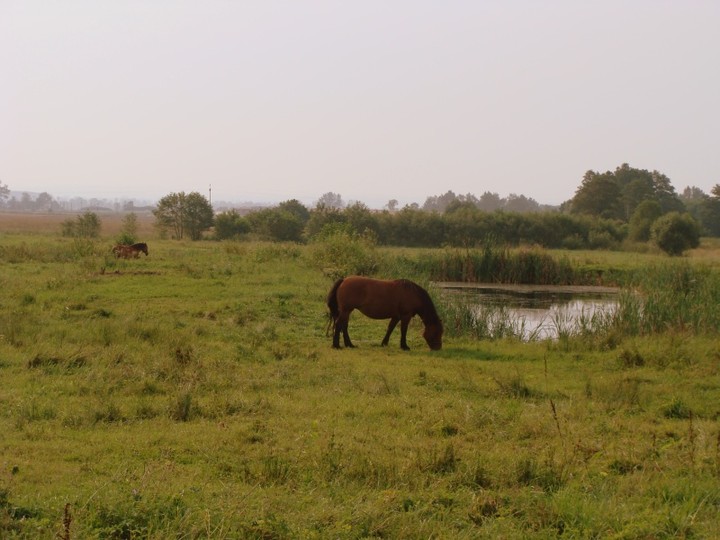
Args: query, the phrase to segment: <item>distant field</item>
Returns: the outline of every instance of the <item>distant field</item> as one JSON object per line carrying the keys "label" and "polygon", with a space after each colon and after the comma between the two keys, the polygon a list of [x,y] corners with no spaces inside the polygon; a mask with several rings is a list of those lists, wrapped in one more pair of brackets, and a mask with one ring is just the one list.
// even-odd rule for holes
{"label": "distant field", "polygon": [[[523,342],[516,339],[478,339],[461,308],[437,303],[447,325],[443,350],[430,352],[421,336],[422,324],[415,318],[408,333],[410,352],[400,351],[398,330],[387,348],[379,347],[386,325],[354,313],[349,328],[358,349],[332,350],[327,334],[325,297],[348,246],[161,240],[151,234],[151,223],[142,221],[151,255],[135,260],[116,260],[106,248],[121,217],[102,217],[104,239],[92,242],[58,236],[59,223],[68,216],[0,216],[0,538],[227,538],[713,538],[720,529],[720,340],[710,318],[717,315],[718,295],[715,246],[678,262],[652,255],[557,252],[578,264],[646,269],[660,290],[642,310],[634,310],[629,295],[625,320],[636,330],[606,324],[555,341]],[[428,276],[407,274],[417,259],[442,256],[442,251],[367,249],[356,259],[385,277],[397,274],[424,282]],[[633,321],[638,314],[658,320]]]}
{"label": "distant field", "polygon": [[[0,232],[15,233],[41,233],[50,234],[55,233],[59,234],[61,230],[61,224],[68,219],[73,220],[81,213],[22,213],[0,212]],[[124,213],[98,213],[102,226],[102,235],[110,237],[118,234],[121,230]],[[144,213],[137,213],[138,234],[144,238],[153,238],[157,237],[157,231],[153,226],[155,219],[152,214]]]}

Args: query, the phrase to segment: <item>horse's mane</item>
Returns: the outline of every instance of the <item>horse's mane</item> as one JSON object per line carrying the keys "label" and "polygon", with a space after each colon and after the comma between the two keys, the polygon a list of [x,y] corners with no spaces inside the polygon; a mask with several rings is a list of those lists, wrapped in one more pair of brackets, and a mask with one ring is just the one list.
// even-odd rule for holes
{"label": "horse's mane", "polygon": [[414,282],[406,279],[398,280],[403,286],[413,290],[417,293],[421,300],[421,307],[418,313],[423,321],[423,322],[436,325],[440,325],[442,324],[433,302],[427,290]]}

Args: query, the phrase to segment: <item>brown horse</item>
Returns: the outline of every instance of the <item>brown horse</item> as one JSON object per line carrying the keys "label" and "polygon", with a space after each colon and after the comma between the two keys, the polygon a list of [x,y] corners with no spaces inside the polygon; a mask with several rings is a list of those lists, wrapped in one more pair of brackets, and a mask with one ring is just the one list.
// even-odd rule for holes
{"label": "brown horse", "polygon": [[124,244],[120,244],[116,245],[112,248],[112,252],[114,253],[117,258],[123,258],[127,259],[132,258],[138,258],[140,253],[145,253],[146,257],[148,254],[148,248],[146,243],[138,243],[130,245]]}
{"label": "brown horse", "polygon": [[353,347],[348,332],[348,323],[351,312],[356,309],[368,317],[375,319],[391,319],[381,345],[386,346],[397,323],[401,322],[401,336],[400,345],[403,350],[409,350],[406,339],[408,325],[413,316],[419,315],[425,327],[423,336],[431,350],[439,350],[442,346],[443,327],[434,305],[427,291],[412,281],[402,279],[391,281],[379,280],[358,276],[350,276],[335,282],[328,295],[327,302],[333,322],[333,348],[340,348],[339,338],[342,331],[345,347]]}
{"label": "brown horse", "polygon": [[129,246],[124,244],[116,244],[112,249],[113,254],[118,258],[129,258]]}
{"label": "brown horse", "polygon": [[149,253],[147,244],[143,242],[144,243],[135,243],[129,246],[130,250],[134,253],[135,258],[139,257],[139,255],[142,251],[147,257]]}

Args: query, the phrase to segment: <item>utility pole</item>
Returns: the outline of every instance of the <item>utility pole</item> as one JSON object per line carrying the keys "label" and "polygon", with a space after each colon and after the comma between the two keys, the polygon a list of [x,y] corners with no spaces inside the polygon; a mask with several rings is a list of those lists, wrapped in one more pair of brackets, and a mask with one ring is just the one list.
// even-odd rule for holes
{"label": "utility pole", "polygon": [[209,202],[211,206],[212,204],[212,187],[210,183],[209,188]]}

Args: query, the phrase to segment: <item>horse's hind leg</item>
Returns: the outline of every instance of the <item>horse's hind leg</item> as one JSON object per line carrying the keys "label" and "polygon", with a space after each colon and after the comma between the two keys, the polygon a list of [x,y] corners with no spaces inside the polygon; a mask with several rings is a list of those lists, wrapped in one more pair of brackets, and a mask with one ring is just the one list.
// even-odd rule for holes
{"label": "horse's hind leg", "polygon": [[400,320],[396,318],[392,318],[389,323],[386,334],[385,335],[381,343],[381,346],[387,346],[389,342],[390,337],[394,329],[399,321]]}
{"label": "horse's hind leg", "polygon": [[340,348],[339,338],[342,331],[343,337],[344,345],[351,348],[354,347],[350,339],[348,331],[348,325],[349,315],[345,316],[341,314],[338,317],[335,322],[335,327],[333,337],[333,348]]}

